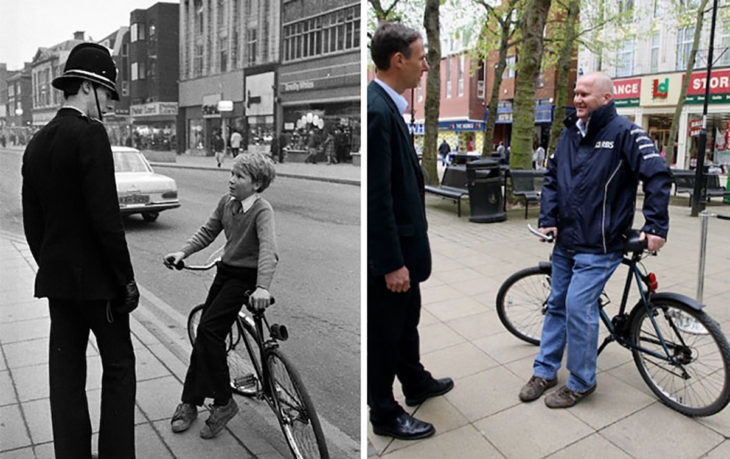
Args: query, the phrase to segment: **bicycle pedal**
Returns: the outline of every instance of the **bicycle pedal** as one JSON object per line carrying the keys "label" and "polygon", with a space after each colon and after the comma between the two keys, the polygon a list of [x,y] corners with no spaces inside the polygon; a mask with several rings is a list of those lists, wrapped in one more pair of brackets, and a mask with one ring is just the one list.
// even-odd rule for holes
{"label": "bicycle pedal", "polygon": [[236,388],[245,395],[256,395],[259,391],[259,382],[257,377],[252,373],[245,375],[235,378],[232,383]]}

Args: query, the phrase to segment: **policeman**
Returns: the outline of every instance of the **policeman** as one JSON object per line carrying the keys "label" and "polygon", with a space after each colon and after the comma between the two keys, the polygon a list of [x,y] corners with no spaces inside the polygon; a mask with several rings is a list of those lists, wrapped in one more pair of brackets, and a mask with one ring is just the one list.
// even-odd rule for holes
{"label": "policeman", "polygon": [[70,52],[62,75],[53,80],[52,85],[64,92],[64,102],[54,119],[36,133],[25,150],[22,167],[22,198],[25,235],[38,268],[35,284],[35,296],[48,298],[51,322],[49,364],[51,417],[56,458],[90,459],[92,430],[85,391],[86,373],[86,351],[90,330],[95,336],[103,367],[98,451],[101,458],[134,458],[135,358],[129,328],[129,313],[136,308],[139,298],[119,210],[110,142],[101,120],[110,100],[119,100],[115,82],[117,71],[108,49],[95,43],[81,43]]}

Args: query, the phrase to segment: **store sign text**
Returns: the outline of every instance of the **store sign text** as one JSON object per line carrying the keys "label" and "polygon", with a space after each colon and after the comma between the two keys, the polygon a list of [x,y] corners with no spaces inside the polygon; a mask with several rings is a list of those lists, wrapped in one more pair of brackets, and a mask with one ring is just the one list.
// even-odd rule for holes
{"label": "store sign text", "polygon": [[652,94],[653,98],[662,98],[666,99],[668,95],[669,78],[665,78],[663,82],[660,83],[659,79],[653,79],[653,90]]}
{"label": "store sign text", "polygon": [[283,92],[293,92],[310,89],[314,89],[315,85],[313,80],[303,80],[299,81],[283,83]]}
{"label": "store sign text", "polygon": [[630,106],[638,106],[641,92],[641,79],[636,78],[634,79],[630,79],[614,81],[613,86],[614,92],[613,97],[617,107]]}

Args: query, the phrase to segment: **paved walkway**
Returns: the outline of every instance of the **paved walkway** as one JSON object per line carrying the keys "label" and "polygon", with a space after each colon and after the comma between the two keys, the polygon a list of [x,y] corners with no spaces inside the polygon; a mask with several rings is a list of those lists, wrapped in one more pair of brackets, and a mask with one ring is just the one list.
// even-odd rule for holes
{"label": "paved walkway", "polygon": [[[595,393],[575,407],[567,410],[549,410],[541,400],[527,404],[521,403],[516,394],[532,373],[532,363],[538,348],[521,342],[505,331],[495,312],[495,299],[499,286],[512,272],[548,259],[551,247],[541,243],[526,230],[526,223],[536,224],[537,210],[530,209],[528,221],[520,209],[509,211],[507,222],[487,224],[469,223],[468,212],[459,219],[452,201],[427,196],[427,208],[434,269],[431,278],[422,285],[423,309],[420,327],[422,357],[425,365],[437,377],[452,376],[456,387],[445,396],[432,399],[411,410],[418,417],[435,424],[437,435],[429,439],[407,442],[374,435],[368,424],[368,455],[389,458],[536,458],[545,457],[584,458],[711,457],[730,458],[730,408],[712,417],[692,419],[679,414],[661,404],[643,382],[628,351],[614,343],[608,346],[599,358],[598,388]],[[644,264],[658,275],[660,291],[672,291],[695,297],[697,281],[700,218],[691,218],[686,198],[670,207],[671,223],[668,243],[658,256],[647,259]],[[726,333],[730,328],[730,222],[711,218],[709,228],[704,297],[707,312],[721,323]],[[607,289],[614,305],[608,306],[610,314],[619,306],[625,268],[620,267]],[[730,204],[709,208],[730,215]],[[567,373],[563,367],[559,374],[560,383],[565,384]],[[636,225],[644,218],[637,212]]]}
{"label": "paved walkway", "polygon": [[[25,240],[8,233],[0,232],[0,256],[4,262],[0,268],[0,339],[0,459],[54,458],[48,394],[48,344],[49,318],[47,301],[32,298],[36,267]],[[137,458],[177,458],[182,459],[250,457],[269,458],[288,457],[288,450],[272,413],[260,403],[236,396],[241,411],[218,437],[212,440],[202,440],[198,434],[207,413],[203,413],[188,432],[174,435],[169,428],[171,414],[179,400],[188,360],[172,353],[168,342],[149,331],[149,321],[145,303],[150,296],[143,293],[141,305],[131,316],[132,337],[137,359],[137,396],[135,413]],[[93,445],[96,450],[100,401],[101,363],[92,333],[91,345],[88,349],[88,368],[87,391],[94,429]],[[264,438],[274,438],[269,443]]]}

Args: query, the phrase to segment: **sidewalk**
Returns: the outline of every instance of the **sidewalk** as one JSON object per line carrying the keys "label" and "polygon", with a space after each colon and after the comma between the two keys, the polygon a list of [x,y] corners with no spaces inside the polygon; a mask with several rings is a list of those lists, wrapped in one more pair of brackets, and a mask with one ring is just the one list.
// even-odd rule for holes
{"label": "sidewalk", "polygon": [[[495,297],[502,282],[513,272],[548,259],[551,248],[527,233],[526,224],[536,225],[538,208],[531,210],[527,221],[521,208],[509,211],[507,222],[487,224],[469,223],[468,210],[458,219],[453,202],[427,195],[427,210],[433,259],[433,274],[422,286],[423,307],[420,325],[422,361],[435,377],[451,376],[455,381],[455,388],[445,396],[432,399],[409,411],[436,426],[436,437],[408,442],[375,435],[368,423],[368,456],[389,458],[534,458],[547,457],[576,458],[717,457],[730,457],[730,407],[710,418],[688,418],[662,405],[641,379],[629,351],[612,342],[598,358],[598,386],[596,392],[574,408],[552,411],[540,400],[527,404],[519,402],[518,391],[532,374],[532,362],[539,349],[520,341],[505,330],[495,312]],[[701,219],[692,217],[684,199],[683,205],[670,206],[671,223],[668,242],[657,257],[646,258],[644,265],[657,274],[660,291],[673,291],[694,298],[696,294]],[[721,324],[726,333],[730,332],[730,222],[711,218],[709,225],[704,293],[705,311]],[[620,266],[607,288],[612,304],[608,306],[609,316],[619,308],[626,267]],[[707,209],[730,215],[730,205],[714,204]],[[567,371],[561,367],[558,383],[565,384]],[[643,223],[643,216],[637,211],[635,227]],[[406,409],[400,389],[396,382],[397,396]]]}
{"label": "sidewalk", "polygon": [[[8,233],[0,232],[0,256],[3,261],[0,271],[0,404],[0,459],[54,458],[48,392],[48,344],[49,318],[47,301],[32,298],[36,267],[25,240]],[[140,306],[131,316],[132,337],[137,360],[137,396],[135,412],[137,457],[160,459],[238,458],[247,457],[271,458],[288,457],[288,451],[280,430],[267,406],[269,423],[262,421],[265,402],[255,402],[236,396],[241,411],[214,440],[202,440],[198,434],[207,413],[203,413],[190,430],[182,434],[173,434],[170,429],[170,417],[179,400],[188,360],[171,353],[169,344],[152,334],[142,322],[147,322],[147,306],[141,302]],[[87,352],[88,362],[87,392],[94,430],[93,449],[96,450],[100,403],[101,362],[91,333],[92,340]],[[263,438],[276,438],[270,444]]]}
{"label": "sidewalk", "polygon": [[[349,163],[344,163],[329,165],[325,163],[312,164],[308,163],[285,162],[275,164],[277,176],[347,184],[360,186],[362,168]],[[229,156],[225,157],[222,167],[218,168],[214,157],[195,156],[183,154],[175,156],[176,162],[172,163],[164,162],[151,162],[152,166],[158,169],[172,167],[197,169],[220,170],[229,174],[233,159]]]}

